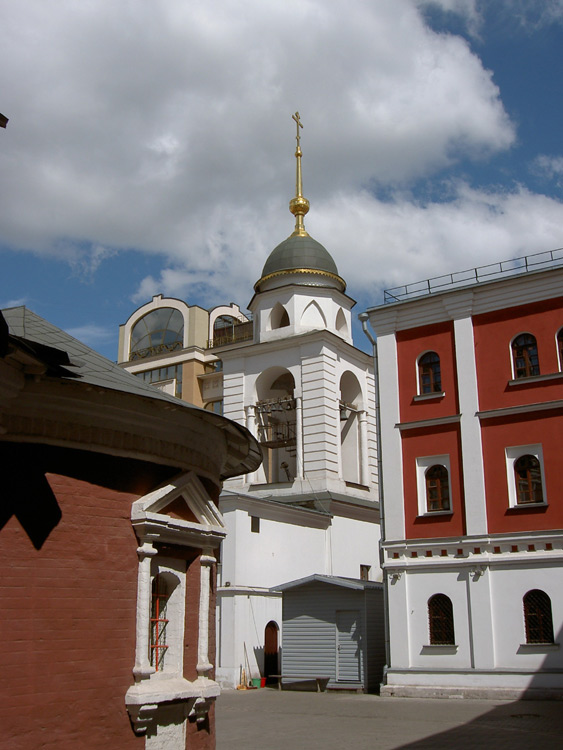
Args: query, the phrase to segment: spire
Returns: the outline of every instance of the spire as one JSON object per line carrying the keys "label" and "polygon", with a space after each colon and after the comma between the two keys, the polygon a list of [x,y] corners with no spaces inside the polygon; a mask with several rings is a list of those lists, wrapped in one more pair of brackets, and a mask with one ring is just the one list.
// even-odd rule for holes
{"label": "spire", "polygon": [[303,128],[298,111],[291,117],[296,123],[296,137],[297,145],[295,155],[297,161],[296,170],[296,194],[289,204],[289,210],[296,218],[295,229],[291,236],[309,237],[304,225],[304,217],[309,210],[309,202],[302,194],[302,184],[301,161],[302,153],[300,145],[300,128]]}

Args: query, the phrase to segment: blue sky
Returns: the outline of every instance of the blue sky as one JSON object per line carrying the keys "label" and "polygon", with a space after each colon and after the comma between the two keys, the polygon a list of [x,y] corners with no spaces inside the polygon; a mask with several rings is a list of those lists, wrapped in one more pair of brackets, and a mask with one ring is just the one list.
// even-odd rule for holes
{"label": "blue sky", "polygon": [[304,193],[311,203],[306,229],[331,252],[359,312],[382,301],[383,288],[483,264],[563,246],[563,149],[562,144],[563,0],[330,0],[218,0],[204,5],[191,0],[103,0],[98,2],[25,0],[0,7],[0,110],[11,120],[0,134],[0,306],[23,304],[115,360],[118,328],[134,309],[161,292],[206,307],[233,301],[245,308],[268,253],[293,230],[293,220],[287,209],[294,188],[294,110],[302,114]]}

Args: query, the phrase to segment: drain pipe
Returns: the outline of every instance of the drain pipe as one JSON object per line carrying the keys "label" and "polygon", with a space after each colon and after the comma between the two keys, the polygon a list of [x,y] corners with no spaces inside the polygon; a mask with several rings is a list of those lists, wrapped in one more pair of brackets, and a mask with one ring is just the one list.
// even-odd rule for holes
{"label": "drain pipe", "polygon": [[[369,316],[366,311],[358,315],[364,333],[372,345],[372,353],[374,364],[376,432],[377,448],[378,495],[380,516],[381,542],[385,541],[384,495],[383,484],[383,470],[380,413],[380,399],[378,353],[377,341],[368,327]],[[383,550],[380,545],[380,563],[383,574],[384,620],[385,653],[386,661],[383,677],[385,679],[390,662],[389,618],[388,603],[388,578],[384,571],[384,559]]]}

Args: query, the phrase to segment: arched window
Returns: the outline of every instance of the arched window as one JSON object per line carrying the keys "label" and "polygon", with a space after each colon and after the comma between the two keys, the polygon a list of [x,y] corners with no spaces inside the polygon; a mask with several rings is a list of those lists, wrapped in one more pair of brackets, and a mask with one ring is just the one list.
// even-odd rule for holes
{"label": "arched window", "polygon": [[560,371],[563,371],[563,328],[557,333],[557,344],[559,363],[559,367]]}
{"label": "arched window", "polygon": [[541,470],[541,464],[537,457],[533,455],[526,454],[521,456],[514,462],[514,466],[516,493],[516,501],[517,505],[523,505],[537,503],[544,503]]}
{"label": "arched window", "polygon": [[150,664],[154,667],[157,672],[163,670],[166,653],[168,649],[167,638],[167,626],[169,621],[167,617],[167,607],[170,594],[169,587],[165,578],[160,575],[156,575],[153,580],[152,587],[150,629]]}
{"label": "arched window", "polygon": [[131,331],[130,350],[130,360],[156,355],[161,352],[170,352],[183,347],[184,317],[179,310],[168,307],[163,307],[144,315],[133,327]]}
{"label": "arched window", "polygon": [[425,473],[427,512],[450,510],[449,480],[447,468],[442,465],[432,465]]}
{"label": "arched window", "polygon": [[523,603],[526,638],[526,643],[554,643],[554,637],[551,604],[550,598],[545,592],[536,589],[528,592],[523,598]]}
{"label": "arched window", "polygon": [[271,313],[270,318],[270,325],[272,330],[290,326],[290,321],[288,313],[286,309],[278,302],[274,307]]}
{"label": "arched window", "polygon": [[419,387],[419,394],[423,394],[438,393],[442,391],[440,361],[439,355],[435,352],[427,352],[420,357],[418,361]]}
{"label": "arched window", "polygon": [[441,594],[434,594],[428,601],[429,635],[431,645],[455,645],[455,639],[453,613],[453,608],[452,603],[448,596]]}
{"label": "arched window", "polygon": [[532,334],[524,333],[516,337],[512,343],[513,369],[515,379],[523,378],[538,375],[540,374],[537,345],[536,339]]}

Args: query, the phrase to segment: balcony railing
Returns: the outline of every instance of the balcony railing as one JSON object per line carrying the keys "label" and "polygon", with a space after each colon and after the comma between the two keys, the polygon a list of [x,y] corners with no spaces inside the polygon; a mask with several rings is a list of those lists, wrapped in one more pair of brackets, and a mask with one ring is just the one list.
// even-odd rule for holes
{"label": "balcony railing", "polygon": [[384,303],[387,304],[446,291],[452,288],[472,285],[476,283],[490,282],[511,275],[541,270],[545,268],[556,267],[563,263],[563,247],[554,250],[538,253],[482,266],[467,270],[439,276],[393,288],[384,291]]}
{"label": "balcony railing", "polygon": [[208,340],[206,348],[211,349],[251,340],[253,339],[253,321],[237,322],[230,326],[216,330],[212,339]]}

